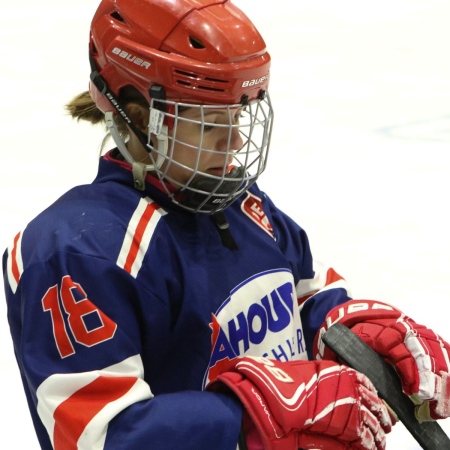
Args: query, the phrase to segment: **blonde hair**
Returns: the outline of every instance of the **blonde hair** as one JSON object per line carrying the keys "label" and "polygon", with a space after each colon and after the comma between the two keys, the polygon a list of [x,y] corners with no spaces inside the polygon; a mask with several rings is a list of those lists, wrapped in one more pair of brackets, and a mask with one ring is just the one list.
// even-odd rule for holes
{"label": "blonde hair", "polygon": [[[95,125],[102,123],[106,124],[104,113],[99,109],[97,107],[88,90],[75,97],[65,105],[65,109],[71,117],[78,121],[83,120]],[[126,86],[120,91],[119,100],[124,107],[131,102],[138,103],[148,108],[148,102],[138,90],[132,86]],[[130,137],[130,131],[126,124],[125,120],[120,115],[116,115],[114,118],[117,127],[121,137],[125,141]],[[109,132],[103,140],[101,147],[101,151],[103,150],[110,136]],[[107,131],[106,125],[105,124],[105,131]]]}

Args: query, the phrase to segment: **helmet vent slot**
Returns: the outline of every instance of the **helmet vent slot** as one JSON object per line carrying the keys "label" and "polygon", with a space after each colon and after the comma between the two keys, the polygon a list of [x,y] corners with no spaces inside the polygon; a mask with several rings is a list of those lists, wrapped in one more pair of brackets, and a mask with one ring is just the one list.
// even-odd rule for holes
{"label": "helmet vent slot", "polygon": [[189,39],[191,46],[196,49],[204,49],[205,47],[205,46],[202,41],[197,38],[190,36]]}
{"label": "helmet vent slot", "polygon": [[178,85],[181,85],[190,88],[208,91],[219,92],[224,92],[224,89],[208,86],[203,85],[195,83],[195,84],[189,82],[184,80],[177,79],[176,81]]}
{"label": "helmet vent slot", "polygon": [[198,88],[199,89],[211,91],[218,92],[222,92],[225,90],[218,88],[214,88],[212,87],[199,85]]}
{"label": "helmet vent slot", "polygon": [[205,77],[205,80],[208,81],[220,83],[225,83],[229,82],[227,80],[211,78],[209,77]]}
{"label": "helmet vent slot", "polygon": [[[192,72],[188,72],[180,69],[175,69],[175,73],[179,74],[179,75],[193,79],[199,80],[203,78],[203,77],[198,74]],[[207,81],[217,83],[226,83],[229,81],[222,79],[218,79],[210,77],[204,77],[204,80]]]}
{"label": "helmet vent slot", "polygon": [[193,89],[198,89],[208,91],[219,92],[223,92],[226,90],[221,87],[229,82],[226,80],[209,77],[196,73],[180,69],[175,69],[175,82],[180,85]]}
{"label": "helmet vent slot", "polygon": [[111,17],[120,22],[125,23],[125,21],[121,15],[120,16],[119,12],[115,11],[116,12],[111,13]]}
{"label": "helmet vent slot", "polygon": [[176,68],[175,72],[183,76],[189,77],[190,78],[197,79],[201,78],[196,74],[191,72],[184,71],[177,69]]}

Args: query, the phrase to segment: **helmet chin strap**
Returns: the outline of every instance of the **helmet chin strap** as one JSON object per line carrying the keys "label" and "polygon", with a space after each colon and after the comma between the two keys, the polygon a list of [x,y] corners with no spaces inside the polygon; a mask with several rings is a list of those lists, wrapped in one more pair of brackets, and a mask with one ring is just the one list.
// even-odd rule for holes
{"label": "helmet chin strap", "polygon": [[[130,153],[125,143],[121,137],[114,119],[114,115],[112,111],[107,111],[105,114],[105,120],[107,128],[120,152],[128,163],[132,166],[132,170],[133,174],[135,187],[140,190],[144,190],[145,184],[145,178],[147,173],[153,170],[160,169],[166,157],[168,149],[168,126],[164,124],[161,128],[161,132],[157,136],[158,147],[154,150],[157,154],[156,161],[152,164],[146,164],[142,162],[135,161],[133,157]],[[147,144],[144,147],[149,154],[152,151]],[[144,144],[140,139],[142,146]]]}
{"label": "helmet chin strap", "polygon": [[127,162],[132,166],[132,170],[134,181],[134,186],[140,190],[144,190],[145,186],[145,177],[147,172],[147,168],[145,164],[140,162],[136,162],[129,152],[127,147],[125,143],[122,139],[119,132],[116,124],[114,120],[114,116],[112,111],[106,111],[105,114],[105,119],[106,125],[116,145],[120,152],[124,157]]}
{"label": "helmet chin strap", "polygon": [[114,116],[112,111],[106,111],[105,114],[105,118],[106,126],[120,152],[128,163],[133,164],[134,160],[128,150],[125,143],[122,139],[119,132],[114,120]]}
{"label": "helmet chin strap", "polygon": [[[156,134],[158,143],[156,162],[153,164],[147,164],[136,161],[130,153],[125,143],[121,137],[114,119],[113,111],[105,111],[105,119],[106,125],[118,149],[128,163],[132,165],[132,169],[135,187],[140,190],[144,190],[145,186],[145,177],[148,172],[160,168],[164,161],[168,150],[168,127],[163,125],[164,117],[164,111],[158,110],[160,116],[158,119],[160,126]],[[148,144],[150,143],[150,133],[148,136],[139,129],[128,116],[123,106],[119,100],[110,89],[108,85],[99,72],[91,52],[89,52],[89,56],[91,67],[91,73],[90,78],[92,83],[98,91],[106,97],[117,112],[122,116],[145,150],[150,153],[151,151]],[[164,88],[157,86],[151,86],[150,93],[154,94],[159,98],[165,98]]]}

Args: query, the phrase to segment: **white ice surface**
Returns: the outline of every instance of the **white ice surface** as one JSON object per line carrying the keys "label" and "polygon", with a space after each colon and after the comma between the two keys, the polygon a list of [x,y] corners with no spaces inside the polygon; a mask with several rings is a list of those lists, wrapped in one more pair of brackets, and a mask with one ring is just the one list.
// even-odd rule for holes
{"label": "white ice surface", "polygon": [[[330,263],[350,282],[355,298],[380,299],[394,304],[450,340],[448,303],[450,299],[450,250],[448,200],[450,185],[450,9],[449,0],[380,0],[374,3],[355,0],[296,0],[276,1],[236,0],[236,4],[248,13],[263,34],[273,59],[271,95],[277,113],[268,169],[259,182],[261,187],[307,230],[315,256]],[[0,69],[2,100],[0,127],[2,161],[0,165],[0,248],[5,248],[18,230],[22,229],[31,218],[73,185],[90,182],[96,174],[98,153],[104,130],[76,123],[64,115],[63,106],[73,95],[87,89],[89,73],[87,50],[88,24],[98,2],[93,0],[24,0],[4,3],[0,17]],[[4,297],[0,290],[0,410],[2,418],[0,448],[39,449],[27,409],[7,325]],[[388,438],[388,449],[411,450],[420,448],[400,424]],[[450,434],[450,420],[441,423]]]}

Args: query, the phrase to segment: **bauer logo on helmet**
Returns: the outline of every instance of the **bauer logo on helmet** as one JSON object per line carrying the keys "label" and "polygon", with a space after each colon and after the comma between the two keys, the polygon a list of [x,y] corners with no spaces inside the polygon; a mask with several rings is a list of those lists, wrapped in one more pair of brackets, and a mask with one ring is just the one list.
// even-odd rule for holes
{"label": "bauer logo on helmet", "polygon": [[137,65],[143,67],[147,69],[149,69],[151,65],[151,63],[140,58],[117,47],[115,47],[112,51],[113,54],[117,55],[126,60],[132,62]]}
{"label": "bauer logo on helmet", "polygon": [[248,87],[257,85],[262,83],[268,80],[268,75],[266,75],[262,77],[257,79],[247,80],[242,83],[242,87]]}

